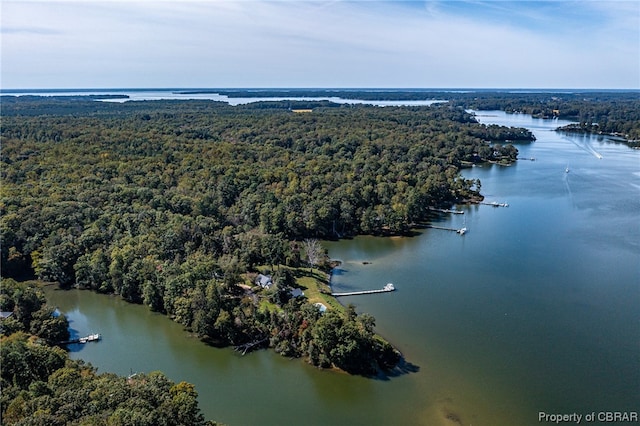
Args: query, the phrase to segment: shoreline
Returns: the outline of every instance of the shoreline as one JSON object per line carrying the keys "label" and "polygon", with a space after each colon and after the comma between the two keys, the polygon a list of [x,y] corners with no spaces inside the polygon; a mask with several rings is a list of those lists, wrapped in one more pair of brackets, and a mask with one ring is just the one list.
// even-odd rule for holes
{"label": "shoreline", "polygon": [[[399,350],[397,345],[391,340],[379,333],[380,332],[375,331],[374,336],[379,340],[390,345],[393,349],[399,356],[399,360],[393,368],[387,371],[382,370],[378,372],[378,375],[387,375],[400,367],[405,364],[411,364],[405,357],[402,351]],[[338,267],[345,263],[342,260],[338,259],[331,260],[332,266],[328,274],[328,284],[331,291],[333,287],[332,281],[333,275],[333,270]],[[339,297],[331,295],[332,298],[341,306],[346,310],[346,306],[341,302]],[[368,261],[362,261],[362,265],[366,265],[373,263]],[[394,238],[392,237],[386,237],[389,238]]]}
{"label": "shoreline", "polygon": [[640,148],[640,139],[630,139],[625,135],[614,132],[595,131],[587,129],[580,127],[573,127],[563,126],[555,129],[556,132],[572,134],[582,134],[591,135],[602,136],[607,138],[613,142],[617,142],[622,143],[634,149]]}

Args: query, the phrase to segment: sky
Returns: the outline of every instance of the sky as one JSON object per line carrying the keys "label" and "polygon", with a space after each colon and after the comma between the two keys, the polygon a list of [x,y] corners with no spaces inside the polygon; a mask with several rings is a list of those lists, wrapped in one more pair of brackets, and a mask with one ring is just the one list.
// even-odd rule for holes
{"label": "sky", "polygon": [[539,1],[406,1],[210,0],[206,1],[164,0],[74,0],[64,1],[2,0],[0,7],[0,85],[1,89],[90,88],[224,88],[236,87],[285,88],[525,88],[640,89],[640,1],[555,0]]}

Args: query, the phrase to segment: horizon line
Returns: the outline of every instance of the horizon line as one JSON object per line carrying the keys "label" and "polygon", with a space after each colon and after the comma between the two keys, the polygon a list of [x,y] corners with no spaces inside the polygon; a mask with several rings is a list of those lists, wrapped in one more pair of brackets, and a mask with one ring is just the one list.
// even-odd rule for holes
{"label": "horizon line", "polygon": [[211,91],[215,90],[272,91],[383,91],[429,91],[434,92],[457,91],[571,91],[590,92],[613,91],[640,91],[640,88],[593,88],[549,87],[545,88],[529,87],[409,87],[394,87],[390,86],[372,87],[265,87],[254,86],[236,87],[231,86],[227,87],[168,87],[82,87],[66,88],[62,87],[34,88],[0,88],[0,93],[11,92],[19,93],[26,92],[71,92],[94,91],[155,91],[178,90],[204,90]]}

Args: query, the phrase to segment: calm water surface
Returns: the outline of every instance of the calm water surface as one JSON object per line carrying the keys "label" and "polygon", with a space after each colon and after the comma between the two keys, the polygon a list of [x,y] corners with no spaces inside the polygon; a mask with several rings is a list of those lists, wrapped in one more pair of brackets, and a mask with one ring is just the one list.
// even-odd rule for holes
{"label": "calm water surface", "polygon": [[20,90],[16,91],[6,90],[2,91],[2,95],[15,96],[60,96],[117,95],[127,95],[129,98],[116,98],[98,99],[99,101],[121,103],[132,101],[179,100],[209,100],[225,102],[233,106],[264,101],[269,101],[273,102],[286,100],[303,101],[329,101],[341,104],[370,104],[380,106],[422,106],[447,101],[439,100],[415,100],[395,101],[373,100],[346,99],[338,97],[242,97],[238,98],[230,97],[209,91],[205,93],[195,93],[199,90],[177,89],[173,90],[167,89],[103,89],[99,90],[84,90],[66,91],[62,90],[36,91],[30,91]]}
{"label": "calm water surface", "polygon": [[536,425],[539,411],[562,413],[637,410],[640,405],[640,204],[640,152],[599,137],[556,134],[552,129],[567,123],[487,111],[477,113],[481,122],[530,127],[538,141],[518,147],[524,159],[509,167],[493,166],[476,167],[463,171],[466,178],[481,178],[486,201],[509,202],[509,208],[482,205],[460,206],[465,215],[439,215],[433,219],[440,226],[469,228],[467,235],[428,228],[413,238],[358,237],[352,240],[325,243],[331,257],[344,261],[332,279],[336,291],[378,288],[392,281],[398,290],[393,293],[344,299],[376,317],[378,330],[401,350],[410,364],[404,373],[387,379],[367,379],[318,370],[298,360],[288,360],[266,350],[241,357],[231,350],[207,347],[166,318],[120,300],[83,291],[50,291],[56,305],[69,316],[74,333],[102,332],[104,341],[73,348],[72,357],[88,360],[101,370],[119,373],[162,370],[174,380],[185,380],[196,384],[205,416],[233,425],[303,424],[308,425]]}

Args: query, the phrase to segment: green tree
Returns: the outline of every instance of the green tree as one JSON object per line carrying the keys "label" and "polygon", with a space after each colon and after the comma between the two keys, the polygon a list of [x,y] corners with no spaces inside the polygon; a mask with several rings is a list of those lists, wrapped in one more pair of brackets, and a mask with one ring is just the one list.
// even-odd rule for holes
{"label": "green tree", "polygon": [[64,315],[56,314],[55,308],[45,305],[34,313],[30,325],[30,333],[38,336],[45,340],[49,344],[54,344],[69,340],[69,325],[68,321]]}

